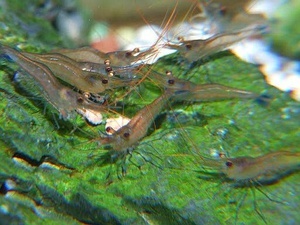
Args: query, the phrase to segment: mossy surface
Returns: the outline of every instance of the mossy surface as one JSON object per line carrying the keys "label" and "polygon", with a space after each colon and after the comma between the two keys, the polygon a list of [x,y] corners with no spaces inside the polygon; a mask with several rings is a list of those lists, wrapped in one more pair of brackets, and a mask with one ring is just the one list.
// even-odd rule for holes
{"label": "mossy surface", "polygon": [[[151,69],[159,71],[172,70],[174,75],[198,83],[217,83],[270,96],[270,103],[265,105],[253,100],[238,99],[215,102],[207,102],[194,104],[187,102],[169,104],[156,119],[156,127],[151,128],[148,136],[143,139],[126,161],[120,160],[114,164],[101,164],[101,159],[108,153],[95,140],[100,131],[104,131],[104,126],[92,127],[79,117],[66,121],[60,120],[57,112],[43,98],[33,79],[27,74],[13,76],[18,67],[13,63],[1,57],[0,74],[0,152],[1,156],[0,182],[2,186],[0,198],[0,224],[70,224],[182,224],[264,224],[264,220],[270,224],[297,224],[300,220],[298,211],[300,202],[299,190],[300,180],[300,173],[296,171],[275,184],[265,186],[237,188],[221,174],[214,176],[218,171],[213,169],[209,171],[201,169],[201,155],[209,157],[211,150],[215,149],[232,157],[245,156],[256,156],[270,152],[285,150],[299,152],[300,136],[300,105],[287,95],[266,84],[257,67],[241,61],[226,51],[215,55],[192,67],[185,65],[177,54],[160,59]],[[22,22],[40,27],[45,35],[31,35],[13,19],[21,5],[7,4],[0,14],[2,20],[1,43],[18,47],[25,51],[43,52],[55,48],[63,47],[60,38],[48,22],[29,12],[22,14]],[[124,98],[125,110],[116,108],[120,113],[131,116],[159,95],[159,89],[147,81]],[[59,169],[46,167],[45,163],[38,166],[17,162],[12,158],[17,152],[41,163],[43,156],[51,156]],[[16,185],[8,192],[3,191],[10,180]],[[122,176],[121,165],[126,168],[126,176]],[[23,1],[26,7],[32,1]]]}

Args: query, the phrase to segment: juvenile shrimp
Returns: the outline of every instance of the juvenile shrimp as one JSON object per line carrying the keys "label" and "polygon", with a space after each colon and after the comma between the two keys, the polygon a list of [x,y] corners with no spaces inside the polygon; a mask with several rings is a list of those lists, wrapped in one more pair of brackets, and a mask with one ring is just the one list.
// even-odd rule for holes
{"label": "juvenile shrimp", "polygon": [[161,111],[168,101],[173,94],[167,91],[151,103],[143,108],[132,118],[128,124],[122,127],[111,135],[104,137],[99,138],[100,143],[105,145],[107,144],[111,146],[114,151],[118,151],[127,150],[144,137],[147,133],[148,129],[153,122],[156,117]]}
{"label": "juvenile shrimp", "polygon": [[22,53],[27,57],[33,60],[46,65],[54,74],[54,75],[73,86],[85,92],[98,93],[104,92],[107,89],[112,89],[112,88],[128,86],[133,81],[130,79],[121,79],[117,77],[110,77],[106,74],[97,73],[95,72],[85,71],[81,69],[77,62],[61,54],[57,53],[46,54],[42,54]]}
{"label": "juvenile shrimp", "polygon": [[69,118],[73,111],[78,110],[84,111],[89,110],[100,112],[106,110],[106,107],[99,105],[94,104],[86,99],[83,94],[78,93],[69,88],[64,86],[58,82],[55,78],[50,69],[46,66],[42,64],[32,60],[28,58],[19,52],[9,47],[0,44],[0,52],[1,52],[7,55],[14,61],[24,70],[29,74],[41,85],[40,87],[44,94],[46,99],[59,111],[64,120]]}
{"label": "juvenile shrimp", "polygon": [[256,27],[257,28],[246,29],[235,32],[221,33],[204,40],[201,39],[185,41],[182,37],[179,44],[174,44],[170,43],[166,44],[166,47],[178,50],[181,55],[189,62],[193,62],[198,60],[204,57],[212,54],[226,49],[236,43],[246,38],[256,35],[261,34],[265,28],[264,26]]}

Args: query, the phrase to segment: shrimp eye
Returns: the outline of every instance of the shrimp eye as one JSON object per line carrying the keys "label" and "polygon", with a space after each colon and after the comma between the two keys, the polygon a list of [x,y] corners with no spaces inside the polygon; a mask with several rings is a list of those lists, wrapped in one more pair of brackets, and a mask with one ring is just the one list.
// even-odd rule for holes
{"label": "shrimp eye", "polygon": [[102,84],[107,84],[108,82],[108,80],[107,79],[103,79],[102,82]]}
{"label": "shrimp eye", "polygon": [[109,126],[105,129],[107,133],[110,133],[112,130],[113,129]]}
{"label": "shrimp eye", "polygon": [[112,69],[109,65],[107,68],[106,66],[106,72],[108,72],[108,73],[112,71]]}
{"label": "shrimp eye", "polygon": [[175,81],[173,79],[169,79],[168,82],[168,84],[173,85],[174,85]]}
{"label": "shrimp eye", "polygon": [[234,164],[230,161],[228,161],[224,164],[228,167],[232,167],[233,165]]}
{"label": "shrimp eye", "polygon": [[192,45],[190,44],[186,44],[185,46],[187,50],[191,50],[192,49]]}
{"label": "shrimp eye", "polygon": [[132,52],[126,52],[125,55],[126,58],[128,58],[132,56]]}
{"label": "shrimp eye", "polygon": [[227,11],[226,7],[222,6],[224,7],[221,7],[219,13],[220,11],[220,15],[225,16],[227,12]]}
{"label": "shrimp eye", "polygon": [[129,138],[130,134],[131,133],[126,132],[122,135],[126,138]]}
{"label": "shrimp eye", "polygon": [[77,100],[77,101],[79,104],[83,103],[84,99],[82,97],[78,97]]}

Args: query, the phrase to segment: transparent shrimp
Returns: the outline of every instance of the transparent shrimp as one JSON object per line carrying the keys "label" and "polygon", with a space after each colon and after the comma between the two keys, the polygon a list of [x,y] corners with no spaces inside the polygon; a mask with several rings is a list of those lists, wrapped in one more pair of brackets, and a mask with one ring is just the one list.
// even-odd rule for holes
{"label": "transparent shrimp", "polygon": [[265,28],[264,26],[260,27],[257,27],[253,29],[249,29],[243,30],[236,32],[232,32],[217,34],[209,38],[204,40],[200,39],[187,41],[180,39],[180,44],[166,44],[166,46],[170,48],[177,49],[182,56],[189,62],[193,62],[198,60],[204,57],[212,54],[226,49],[236,43],[246,38],[256,35],[261,34]]}
{"label": "transparent shrimp", "polygon": [[277,151],[279,152],[274,152],[254,158],[252,157],[248,157],[226,158],[222,159],[221,171],[229,178],[237,181],[246,180],[260,180],[273,178],[289,170],[292,170],[300,166],[300,152],[296,153],[285,151]]}
{"label": "transparent shrimp", "polygon": [[139,48],[135,48],[131,51],[117,51],[105,53],[89,47],[87,47],[76,49],[65,49],[55,50],[55,52],[62,54],[78,62],[85,62],[87,61],[95,63],[104,63],[105,60],[109,60],[113,66],[120,66],[118,67],[127,66],[133,64],[141,64],[141,60],[142,61],[148,57],[149,57],[157,52],[157,49],[153,46],[143,51],[140,51]]}
{"label": "transparent shrimp", "polygon": [[133,81],[130,79],[121,79],[117,77],[110,77],[106,74],[102,74],[98,72],[83,71],[77,63],[77,62],[61,54],[57,53],[45,54],[41,54],[23,53],[24,55],[32,60],[45,64],[54,74],[54,75],[73,86],[85,92],[98,93],[104,92],[107,89],[112,89],[112,88],[128,86]]}
{"label": "transparent shrimp", "polygon": [[106,63],[102,64],[101,63],[85,62],[77,62],[78,65],[82,70],[97,73],[104,74],[108,74],[109,77],[119,77],[123,79],[135,79],[136,77],[136,73],[138,73],[141,66],[139,65],[116,66],[111,66],[109,60],[106,60]]}
{"label": "transparent shrimp", "polygon": [[[251,189],[254,199],[254,208],[257,214],[261,217],[263,221],[267,224],[266,220],[262,213],[258,210],[257,205],[255,201],[255,192],[254,187],[256,189],[264,195],[270,200],[277,203],[283,203],[283,202],[271,199],[267,194],[263,192],[260,187],[264,185],[268,185],[273,184],[288,175],[294,172],[299,171],[300,167],[300,152],[277,151],[269,153],[256,157],[252,157],[244,156],[246,157],[229,158],[223,157],[218,160],[216,159],[207,159],[202,156],[201,164],[204,168],[206,167],[214,170],[219,174],[225,175],[225,178],[231,180],[236,188],[241,188],[246,187]],[[240,203],[237,206],[236,210],[235,223],[237,222],[238,216],[238,212],[242,205],[245,199],[247,192],[246,192],[241,199]]]}
{"label": "transparent shrimp", "polygon": [[261,97],[257,94],[252,92],[234,88],[218,84],[197,84],[199,85],[194,85],[191,89],[187,90],[179,90],[174,93],[173,99],[179,101],[190,101],[194,102],[213,101],[223,100],[235,98],[257,99]]}
{"label": "transparent shrimp", "polygon": [[29,74],[39,83],[44,94],[46,99],[59,111],[61,115],[64,119],[68,119],[72,114],[75,110],[79,110],[83,111],[90,110],[101,112],[105,111],[107,108],[101,105],[95,104],[86,99],[84,95],[76,92],[58,82],[49,68],[43,64],[39,63],[28,58],[19,52],[11,48],[6,46],[0,45],[0,52],[10,57],[14,61],[24,70]]}
{"label": "transparent shrimp", "polygon": [[103,62],[107,59],[105,53],[102,52],[90,47],[81,47],[83,48],[71,49],[57,49],[53,51],[53,52],[62,54],[78,62],[84,62],[88,61],[94,63],[105,63]]}
{"label": "transparent shrimp", "polygon": [[201,14],[195,16],[194,19],[198,17],[205,17],[206,21],[208,24],[208,28],[214,33],[226,32],[231,31],[243,29],[247,27],[260,25],[266,23],[266,19],[260,14],[249,14],[247,11],[254,1],[249,0],[241,1],[235,1],[227,0],[215,1],[200,1]]}
{"label": "transparent shrimp", "polygon": [[148,76],[150,80],[160,87],[166,89],[173,92],[172,99],[176,101],[186,101],[199,102],[206,101],[223,100],[235,98],[257,98],[260,96],[257,94],[252,92],[234,88],[218,84],[196,84],[190,81],[185,80],[177,78],[172,75],[171,71],[166,71],[166,75],[164,75],[154,71],[151,71]]}
{"label": "transparent shrimp", "polygon": [[166,104],[172,95],[172,92],[166,92],[156,99],[151,103],[143,108],[132,118],[128,124],[122,127],[111,135],[104,137],[100,137],[99,140],[101,144],[109,144],[113,150],[118,151],[126,150],[130,148],[140,140],[147,134],[148,129],[153,122],[156,116],[160,113],[162,109]]}

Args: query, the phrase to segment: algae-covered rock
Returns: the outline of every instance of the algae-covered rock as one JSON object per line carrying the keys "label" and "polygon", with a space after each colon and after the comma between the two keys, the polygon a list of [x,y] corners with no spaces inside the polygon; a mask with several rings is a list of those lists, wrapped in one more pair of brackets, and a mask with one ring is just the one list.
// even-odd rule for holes
{"label": "algae-covered rock", "polygon": [[[214,55],[191,67],[184,65],[177,54],[166,57],[158,61],[151,69],[158,71],[172,70],[174,75],[200,84],[207,83],[217,83],[254,92],[271,98],[268,103],[254,100],[237,99],[215,102],[192,103],[186,102],[170,103],[159,115],[149,133],[126,159],[111,163],[112,159],[108,152],[94,140],[104,129],[104,125],[94,127],[85,122],[80,116],[66,121],[60,119],[57,111],[45,101],[35,81],[27,74],[21,71],[15,74],[18,69],[17,65],[2,56],[0,67],[0,152],[1,156],[0,179],[0,224],[190,224],[265,224],[297,224],[300,220],[298,212],[300,198],[299,194],[300,174],[297,169],[274,184],[261,186],[253,181],[247,186],[237,187],[234,181],[227,180],[216,167],[205,171],[201,166],[202,156],[211,157],[211,151],[217,151],[232,157],[248,155],[253,157],[274,151],[288,151],[299,152],[300,136],[300,105],[287,95],[266,84],[257,67],[243,62],[226,52]],[[1,9],[1,43],[29,51],[42,52],[57,48],[64,47],[60,37],[49,21],[35,15],[38,1],[28,1],[13,4],[3,1]],[[128,116],[132,116],[140,109],[158,96],[161,90],[147,80],[123,99],[124,107],[116,107],[112,109]],[[31,10],[20,13],[26,7]],[[129,90],[120,90],[121,94]],[[32,33],[34,27],[37,31]]]}

